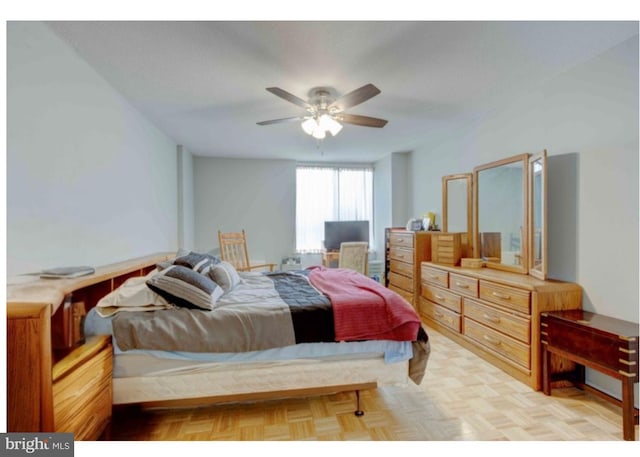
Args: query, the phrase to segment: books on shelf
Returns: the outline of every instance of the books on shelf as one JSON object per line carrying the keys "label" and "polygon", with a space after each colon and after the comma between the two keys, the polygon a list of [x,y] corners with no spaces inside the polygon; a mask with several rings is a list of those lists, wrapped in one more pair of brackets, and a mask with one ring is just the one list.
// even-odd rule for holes
{"label": "books on shelf", "polygon": [[95,268],[88,266],[72,266],[70,267],[62,267],[46,269],[41,271],[40,276],[41,278],[50,279],[63,279],[74,278],[91,274],[95,272]]}

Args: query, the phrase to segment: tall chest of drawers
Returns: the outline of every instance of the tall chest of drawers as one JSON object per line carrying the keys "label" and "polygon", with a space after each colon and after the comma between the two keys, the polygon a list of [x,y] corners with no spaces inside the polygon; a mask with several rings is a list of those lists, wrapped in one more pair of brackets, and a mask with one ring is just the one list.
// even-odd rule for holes
{"label": "tall chest of drawers", "polygon": [[404,297],[408,302],[417,308],[420,289],[420,267],[422,262],[431,260],[431,232],[417,232],[395,229],[387,229],[386,263],[387,267],[386,275],[387,287]]}
{"label": "tall chest of drawers", "polygon": [[[442,333],[536,390],[542,389],[541,356],[539,326],[541,312],[569,309],[581,309],[582,289],[577,284],[551,280],[542,281],[526,275],[485,268],[476,269],[448,266],[422,261],[420,272],[420,293],[418,309],[425,322]],[[557,366],[558,372],[564,368]]]}

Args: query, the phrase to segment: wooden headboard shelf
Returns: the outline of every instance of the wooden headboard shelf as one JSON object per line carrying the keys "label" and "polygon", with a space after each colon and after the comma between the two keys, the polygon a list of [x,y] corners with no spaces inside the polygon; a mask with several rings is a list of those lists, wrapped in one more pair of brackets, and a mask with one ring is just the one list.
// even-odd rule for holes
{"label": "wooden headboard shelf", "polygon": [[127,278],[146,275],[156,267],[157,263],[175,257],[175,253],[160,253],[95,268],[94,274],[71,279],[42,279],[38,277],[27,283],[7,285],[7,432],[55,432],[53,382],[54,374],[71,363],[76,354],[83,353],[83,346],[91,343],[83,343],[74,332],[80,325],[74,321],[74,303],[87,311],[96,305],[99,299],[121,285]]}

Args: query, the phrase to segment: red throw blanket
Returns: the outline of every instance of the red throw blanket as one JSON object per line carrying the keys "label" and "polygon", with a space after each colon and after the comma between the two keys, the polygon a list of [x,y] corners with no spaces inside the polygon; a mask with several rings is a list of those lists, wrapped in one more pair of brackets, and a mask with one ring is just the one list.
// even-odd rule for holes
{"label": "red throw blanket", "polygon": [[421,322],[419,316],[410,304],[398,294],[386,288],[374,280],[352,270],[344,269],[331,269],[323,267],[313,267],[309,277],[311,283],[331,300],[333,308],[336,341],[375,340],[416,341]]}

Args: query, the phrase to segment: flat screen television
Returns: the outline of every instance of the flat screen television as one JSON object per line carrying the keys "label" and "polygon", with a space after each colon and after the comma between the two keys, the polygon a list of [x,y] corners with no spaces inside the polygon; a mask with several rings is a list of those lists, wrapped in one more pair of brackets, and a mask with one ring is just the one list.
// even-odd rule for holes
{"label": "flat screen television", "polygon": [[360,241],[364,241],[369,242],[369,221],[325,221],[324,232],[324,245],[326,250],[331,251],[339,251],[341,242]]}

